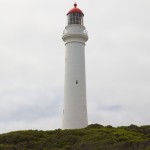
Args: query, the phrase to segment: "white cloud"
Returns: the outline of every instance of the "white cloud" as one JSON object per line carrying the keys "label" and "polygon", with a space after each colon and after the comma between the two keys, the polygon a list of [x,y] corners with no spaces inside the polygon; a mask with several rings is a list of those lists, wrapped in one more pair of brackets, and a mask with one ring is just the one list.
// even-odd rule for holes
{"label": "white cloud", "polygon": [[[46,0],[16,0],[12,1],[8,0],[1,0],[0,3],[0,90],[0,133],[7,132],[12,130],[31,129],[53,129],[61,127],[61,114],[63,102],[64,66],[65,47],[61,38],[66,22],[66,13],[73,6],[71,1],[57,1],[53,2]],[[87,95],[88,105],[89,123],[94,123],[118,125],[128,125],[132,123],[141,125],[150,123],[149,115],[150,103],[149,101],[150,97],[150,50],[150,15],[150,1],[132,0],[121,1],[117,0],[95,1],[90,1],[86,2],[81,0],[78,5],[85,12],[85,25],[89,33],[89,40],[86,46],[86,59],[87,81]]]}

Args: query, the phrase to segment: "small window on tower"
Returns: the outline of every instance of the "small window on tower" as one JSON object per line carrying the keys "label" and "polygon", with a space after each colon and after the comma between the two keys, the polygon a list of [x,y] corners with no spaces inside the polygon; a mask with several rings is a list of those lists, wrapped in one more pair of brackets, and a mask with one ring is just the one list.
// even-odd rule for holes
{"label": "small window on tower", "polygon": [[78,84],[78,80],[76,80],[76,84]]}

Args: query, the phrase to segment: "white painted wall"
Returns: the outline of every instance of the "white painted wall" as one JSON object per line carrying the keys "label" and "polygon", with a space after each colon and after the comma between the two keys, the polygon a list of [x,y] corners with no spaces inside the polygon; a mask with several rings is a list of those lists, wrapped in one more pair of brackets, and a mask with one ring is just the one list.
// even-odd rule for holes
{"label": "white painted wall", "polygon": [[66,27],[63,37],[63,39],[66,44],[65,68],[65,79],[64,96],[64,100],[63,119],[63,123],[62,128],[65,129],[74,129],[86,127],[88,124],[87,114],[86,95],[86,88],[85,67],[85,53],[84,46],[85,48],[85,43],[88,39],[88,37],[83,26],[79,25],[70,25]]}

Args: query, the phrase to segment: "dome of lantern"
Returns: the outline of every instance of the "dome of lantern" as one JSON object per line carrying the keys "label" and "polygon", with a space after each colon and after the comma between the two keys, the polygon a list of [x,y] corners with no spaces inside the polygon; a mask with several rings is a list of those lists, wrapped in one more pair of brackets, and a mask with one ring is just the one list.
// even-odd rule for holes
{"label": "dome of lantern", "polygon": [[71,9],[67,14],[67,15],[71,13],[81,13],[84,17],[83,11],[82,13],[82,9],[81,11],[78,7],[77,9],[77,4],[75,2],[74,6],[75,7]]}

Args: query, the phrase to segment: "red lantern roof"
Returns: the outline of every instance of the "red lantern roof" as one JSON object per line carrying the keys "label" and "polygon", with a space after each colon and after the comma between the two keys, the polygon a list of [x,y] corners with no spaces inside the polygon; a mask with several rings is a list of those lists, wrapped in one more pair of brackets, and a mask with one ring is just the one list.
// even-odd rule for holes
{"label": "red lantern roof", "polygon": [[71,9],[67,14],[67,15],[71,13],[82,13],[80,14],[84,15],[82,11],[78,8],[77,9],[77,4],[75,2],[74,6],[75,7]]}

